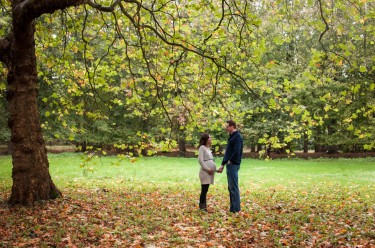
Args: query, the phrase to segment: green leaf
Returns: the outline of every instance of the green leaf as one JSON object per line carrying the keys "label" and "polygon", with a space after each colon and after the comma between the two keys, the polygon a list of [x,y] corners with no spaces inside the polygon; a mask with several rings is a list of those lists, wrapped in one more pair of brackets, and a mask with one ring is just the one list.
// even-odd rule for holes
{"label": "green leaf", "polygon": [[367,72],[367,68],[364,66],[360,66],[360,67],[359,71],[363,73],[366,72]]}

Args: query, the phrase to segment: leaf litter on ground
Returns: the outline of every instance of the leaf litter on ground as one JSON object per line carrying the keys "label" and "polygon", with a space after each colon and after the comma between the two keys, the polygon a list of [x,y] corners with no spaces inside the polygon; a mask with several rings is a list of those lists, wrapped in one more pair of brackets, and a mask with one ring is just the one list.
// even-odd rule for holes
{"label": "leaf litter on ground", "polygon": [[2,192],[0,210],[0,247],[175,247],[271,247],[275,246],[298,247],[375,247],[375,223],[374,218],[375,204],[372,196],[348,189],[338,188],[322,193],[318,190],[309,192],[290,189],[279,190],[270,189],[256,192],[242,191],[242,205],[243,211],[241,215],[228,213],[228,193],[223,189],[214,189],[209,191],[207,213],[199,210],[197,204],[199,192],[193,189],[169,188],[165,189],[149,188],[138,189],[127,187],[119,189],[88,189],[70,188],[65,190],[64,197],[56,200],[39,203],[32,207],[7,207],[5,199],[10,196]]}

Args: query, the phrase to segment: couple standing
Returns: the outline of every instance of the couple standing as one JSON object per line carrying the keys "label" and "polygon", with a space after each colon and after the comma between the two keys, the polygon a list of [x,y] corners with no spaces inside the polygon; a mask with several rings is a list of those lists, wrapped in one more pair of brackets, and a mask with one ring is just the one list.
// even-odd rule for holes
{"label": "couple standing", "polygon": [[239,172],[243,149],[243,140],[240,134],[237,130],[236,123],[232,120],[228,120],[226,123],[226,131],[230,134],[223,159],[220,168],[217,170],[210,148],[212,140],[209,134],[205,133],[201,135],[198,159],[201,166],[199,174],[201,185],[201,190],[199,208],[205,211],[207,210],[206,198],[209,187],[209,185],[214,183],[214,176],[215,172],[221,173],[226,165],[228,188],[230,199],[230,212],[236,213],[241,211],[240,202],[240,196],[238,182],[238,173]]}

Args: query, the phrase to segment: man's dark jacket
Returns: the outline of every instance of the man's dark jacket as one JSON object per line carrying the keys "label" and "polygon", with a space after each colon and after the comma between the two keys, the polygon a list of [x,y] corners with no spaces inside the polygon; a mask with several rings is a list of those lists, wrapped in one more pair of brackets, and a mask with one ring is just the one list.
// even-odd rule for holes
{"label": "man's dark jacket", "polygon": [[236,131],[232,133],[228,139],[228,141],[226,149],[223,160],[221,164],[223,165],[227,164],[228,161],[231,161],[232,164],[240,164],[241,162],[242,155],[243,151],[243,141],[242,137],[238,131]]}

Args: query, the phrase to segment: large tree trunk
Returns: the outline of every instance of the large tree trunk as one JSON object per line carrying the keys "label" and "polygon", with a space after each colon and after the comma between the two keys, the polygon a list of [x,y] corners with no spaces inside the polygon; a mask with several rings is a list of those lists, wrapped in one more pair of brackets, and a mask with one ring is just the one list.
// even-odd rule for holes
{"label": "large tree trunk", "polygon": [[10,36],[11,40],[8,69],[8,77],[7,98],[9,105],[9,126],[11,130],[12,154],[13,167],[12,176],[13,180],[12,193],[9,201],[11,205],[18,204],[27,205],[39,200],[54,199],[62,194],[55,186],[51,179],[49,171],[49,165],[47,157],[47,152],[40,124],[37,102],[37,96],[38,88],[34,38],[35,25],[33,20],[18,19],[16,14],[13,19],[13,35]]}
{"label": "large tree trunk", "polygon": [[30,204],[36,201],[41,200],[54,199],[62,194],[56,187],[52,181],[49,172],[49,165],[47,157],[47,152],[40,125],[37,98],[38,89],[36,59],[35,54],[35,41],[34,37],[35,29],[34,19],[46,13],[52,13],[58,10],[83,4],[89,4],[93,7],[102,11],[111,12],[121,1],[115,1],[111,6],[107,7],[97,4],[90,0],[41,0],[35,1],[14,0],[10,1],[12,9],[12,32],[5,37],[0,39],[0,61],[6,65],[8,70],[7,87],[7,98],[9,105],[9,126],[11,130],[12,155],[13,167],[12,176],[13,180],[12,193],[10,199],[10,204]]}

